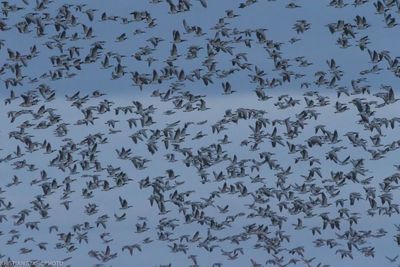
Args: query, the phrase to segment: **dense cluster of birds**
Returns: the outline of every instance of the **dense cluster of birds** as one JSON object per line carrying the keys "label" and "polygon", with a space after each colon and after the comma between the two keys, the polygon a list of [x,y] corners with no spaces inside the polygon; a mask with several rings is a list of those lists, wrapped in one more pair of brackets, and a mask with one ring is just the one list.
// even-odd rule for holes
{"label": "dense cluster of birds", "polygon": [[[100,1],[78,4],[74,1],[22,0],[1,2],[0,29],[0,76],[2,83],[0,146],[0,261],[5,267],[17,260],[28,260],[30,266],[56,266],[48,260],[57,260],[64,266],[304,266],[368,266],[387,266],[400,263],[396,251],[400,245],[399,202],[400,101],[394,85],[387,84],[380,74],[396,81],[400,76],[399,58],[390,51],[375,48],[368,34],[368,28],[383,29],[400,37],[397,21],[400,5],[398,0],[318,1],[326,10],[351,11],[352,20],[339,18],[323,26],[321,31],[328,42],[348,55],[359,54],[367,63],[349,62],[354,73],[349,75],[334,53],[317,61],[308,58],[307,52],[295,47],[306,41],[312,29],[322,27],[307,18],[295,18],[291,28],[278,30],[291,34],[287,40],[271,38],[268,15],[261,26],[243,27],[245,16],[256,17],[257,11],[270,5],[285,10],[301,10],[307,1],[264,1],[156,0],[131,2],[135,8],[123,8],[113,15],[112,9],[103,9]],[[369,22],[377,16],[382,24],[373,25]],[[166,18],[175,23],[170,26],[163,22]]]}

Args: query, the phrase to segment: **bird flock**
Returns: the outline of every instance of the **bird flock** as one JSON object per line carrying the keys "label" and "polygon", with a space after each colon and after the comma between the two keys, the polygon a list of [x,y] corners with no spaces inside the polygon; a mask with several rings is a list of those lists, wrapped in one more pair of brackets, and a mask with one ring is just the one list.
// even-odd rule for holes
{"label": "bird flock", "polygon": [[302,1],[244,0],[240,1],[182,0],[94,1],[17,0],[1,2],[0,29],[0,76],[1,82],[0,127],[0,266],[209,266],[214,267],[231,266],[250,267],[273,266],[399,266],[400,228],[400,99],[397,89],[400,76],[400,52],[397,44],[400,36],[400,0],[334,0]]}

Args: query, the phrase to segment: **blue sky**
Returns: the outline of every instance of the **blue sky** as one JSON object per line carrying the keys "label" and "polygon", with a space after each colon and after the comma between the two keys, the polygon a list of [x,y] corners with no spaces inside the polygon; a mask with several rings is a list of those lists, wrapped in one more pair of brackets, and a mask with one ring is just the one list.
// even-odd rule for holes
{"label": "blue sky", "polygon": [[[288,154],[288,148],[282,146],[272,147],[268,139],[259,145],[260,150],[254,151],[239,144],[250,136],[255,119],[226,124],[227,129],[218,134],[212,132],[212,125],[221,120],[228,109],[233,111],[243,108],[265,111],[267,120],[296,120],[296,116],[305,109],[304,93],[313,90],[329,98],[329,105],[313,108],[320,114],[317,120],[307,120],[305,129],[291,142],[304,145],[309,137],[315,135],[315,126],[324,125],[332,132],[336,129],[346,149],[338,152],[339,158],[365,159],[366,177],[375,177],[368,186],[374,188],[378,196],[384,193],[380,185],[384,179],[397,172],[393,164],[399,164],[399,150],[389,151],[382,160],[370,160],[371,154],[359,147],[353,147],[344,134],[355,130],[367,141],[369,149],[382,149],[372,146],[370,137],[377,132],[367,130],[358,121],[360,117],[351,99],[362,98],[366,101],[383,101],[372,94],[379,92],[382,84],[392,86],[397,97],[398,78],[387,68],[386,59],[377,64],[382,70],[377,74],[361,75],[360,72],[371,68],[372,64],[367,50],[361,51],[355,41],[368,35],[371,51],[387,51],[393,60],[399,53],[399,27],[387,28],[382,14],[377,14],[372,1],[355,8],[349,0],[344,8],[335,8],[328,5],[329,1],[292,1],[302,7],[293,9],[284,7],[291,1],[260,1],[246,8],[238,8],[241,1],[207,1],[208,7],[203,9],[199,1],[192,0],[191,11],[169,14],[169,5],[164,1],[158,4],[151,4],[147,1],[84,1],[55,1],[46,5],[43,11],[34,10],[36,4],[31,0],[27,6],[21,1],[15,1],[16,5],[25,8],[1,17],[12,29],[0,32],[0,40],[4,40],[4,46],[0,50],[0,62],[5,68],[0,77],[2,81],[1,99],[9,97],[11,88],[18,96],[45,84],[56,92],[56,100],[46,102],[41,98],[39,105],[29,108],[20,107],[21,96],[7,105],[0,102],[0,159],[15,152],[18,144],[24,153],[23,158],[0,162],[0,187],[6,191],[1,196],[5,203],[12,202],[14,209],[8,210],[0,209],[0,215],[5,215],[8,220],[0,223],[0,254],[15,260],[60,260],[71,257],[63,266],[93,266],[100,262],[88,255],[89,250],[104,251],[107,245],[118,254],[117,258],[101,264],[105,266],[157,266],[170,263],[174,266],[188,266],[192,263],[188,256],[196,254],[199,266],[210,266],[218,262],[226,266],[251,266],[250,258],[266,267],[273,256],[253,246],[258,242],[254,236],[237,244],[228,241],[214,242],[220,246],[209,253],[195,243],[187,243],[188,253],[172,253],[170,246],[183,235],[193,235],[197,230],[205,240],[209,226],[196,223],[185,224],[183,216],[173,204],[166,202],[169,213],[160,215],[156,205],[150,206],[151,187],[139,189],[139,181],[147,176],[153,179],[171,169],[180,175],[175,181],[185,182],[177,187],[177,191],[196,190],[186,200],[201,202],[225,183],[232,184],[242,182],[251,193],[263,186],[275,188],[276,172],[263,165],[259,174],[266,179],[264,184],[249,182],[258,173],[250,171],[251,161],[246,166],[246,176],[202,184],[195,167],[185,167],[183,155],[171,148],[165,149],[162,140],[157,141],[158,151],[153,156],[147,149],[146,142],[133,143],[129,136],[141,129],[140,125],[130,130],[126,121],[130,118],[140,118],[138,114],[115,114],[114,108],[134,105],[131,101],[139,101],[146,107],[153,105],[156,109],[153,115],[154,124],[145,128],[149,135],[157,129],[163,130],[169,123],[179,121],[177,129],[187,122],[195,122],[188,127],[188,135],[180,148],[191,148],[195,155],[199,149],[215,144],[227,134],[232,143],[222,146],[229,156],[235,155],[240,159],[260,160],[259,152],[274,152],[273,158],[285,169],[291,165],[292,171],[286,182],[294,187],[303,183],[302,175],[307,175],[310,168],[307,162],[294,163],[296,155]],[[232,60],[238,53],[245,53],[251,70],[241,70],[225,78],[212,77],[213,83],[207,86],[200,80],[182,82],[181,91],[203,96],[209,110],[186,112],[174,108],[172,101],[162,101],[157,97],[149,97],[155,89],[164,94],[176,79],[145,85],[142,91],[137,86],[133,86],[130,72],[152,75],[153,68],[160,74],[170,54],[173,30],[178,30],[185,41],[176,45],[180,56],[174,63],[178,71],[183,70],[186,75],[199,68],[203,76],[207,71],[203,63],[207,55],[206,44],[217,35],[214,27],[227,10],[233,10],[237,17],[225,19],[227,31],[265,28],[267,39],[282,44],[280,50],[282,58],[289,60],[289,70],[303,77],[273,88],[265,88],[265,93],[273,98],[266,101],[259,101],[254,91],[258,85],[249,81],[255,66],[265,71],[267,80],[281,78],[263,44],[258,43],[254,34],[251,48],[235,43],[228,43],[233,49],[233,55],[220,52],[214,58],[218,71],[233,69]],[[310,266],[316,266],[320,263],[332,266],[390,266],[386,257],[395,257],[399,250],[394,238],[399,214],[368,217],[369,202],[365,198],[352,206],[346,205],[350,212],[357,213],[361,220],[352,229],[377,233],[382,228],[388,233],[382,238],[369,237],[363,247],[374,247],[375,257],[366,257],[353,247],[353,260],[347,258],[341,259],[336,249],[347,249],[346,241],[339,239],[337,248],[315,247],[313,241],[318,238],[335,239],[350,228],[343,218],[341,230],[325,229],[319,237],[311,235],[311,227],[322,226],[321,213],[327,212],[332,219],[338,216],[338,209],[333,203],[340,198],[347,199],[352,192],[359,192],[364,198],[366,185],[349,181],[340,190],[340,195],[329,199],[330,207],[314,207],[315,217],[305,218],[303,213],[293,214],[278,209],[279,200],[272,196],[261,208],[268,208],[287,218],[283,230],[291,236],[290,242],[281,244],[285,263],[293,257],[287,251],[300,245],[305,247],[303,260],[315,257]],[[47,118],[34,119],[31,115],[22,115],[12,124],[7,116],[10,112],[22,109],[38,110],[41,105],[55,109],[69,129],[68,135],[62,138],[54,136],[55,125],[45,129],[26,129],[34,142],[42,143],[46,139],[56,151],[66,142],[66,137],[78,144],[80,151],[74,152],[74,159],[80,160],[85,146],[79,143],[90,134],[103,133],[108,139],[108,143],[98,145],[97,159],[103,167],[110,165],[121,168],[132,180],[125,186],[105,192],[98,188],[93,190],[93,198],[85,199],[81,193],[91,178],[86,176],[94,174],[93,170],[79,170],[78,174],[68,174],[48,165],[57,155],[57,151],[45,155],[43,149],[30,153],[20,141],[9,137],[9,132],[18,130],[18,125],[27,120],[36,125]],[[31,32],[22,34],[15,27],[29,11],[42,18],[48,12],[53,19],[63,4],[67,4],[80,24],[66,29],[68,38],[76,32],[80,38],[74,41],[67,38],[62,41],[63,50],[46,48],[46,42],[55,43],[57,33],[49,20],[44,36],[37,38],[34,24],[29,26]],[[67,212],[61,204],[64,185],[42,199],[51,206],[48,219],[42,219],[31,203],[37,195],[44,194],[40,185],[31,185],[31,180],[40,178],[41,169],[60,185],[66,176],[76,179],[71,185],[70,208]],[[61,79],[39,78],[43,74],[65,67],[51,65],[51,56],[68,55],[68,47],[79,47],[79,59],[83,60],[97,40],[104,42],[98,59],[92,64],[81,63],[81,70],[70,67]],[[71,96],[80,90],[80,97],[91,94],[95,89],[107,94],[99,98],[89,98],[82,108],[98,106],[105,99],[113,102],[110,112],[94,115],[100,118],[92,125],[74,125],[84,114],[65,99],[65,95]],[[240,197],[236,194],[221,194],[214,204],[220,206],[229,205],[229,212],[221,215],[215,207],[204,208],[205,213],[221,223],[227,216],[243,212],[247,215],[252,212],[247,205],[252,203],[252,196]],[[60,233],[72,232],[72,226],[88,221],[94,228],[88,231],[89,244],[80,244],[72,237],[76,250],[72,252],[55,248],[58,238],[57,233],[48,233],[49,226],[57,225]],[[357,32],[349,48],[340,48],[336,43],[341,33],[330,34],[327,25],[341,20],[354,25],[356,15],[365,16],[370,27]],[[26,56],[34,44],[40,52],[22,68],[22,74],[27,76],[20,85],[6,89],[4,81],[16,76],[8,66],[16,64],[8,58],[7,48]],[[314,181],[316,187],[326,190],[324,179],[330,177],[332,171],[350,172],[351,164],[342,166],[325,160],[325,154],[335,145],[325,144],[321,147],[306,148],[311,156],[322,159],[320,167],[323,177]],[[252,223],[268,225],[271,237],[279,230],[266,218],[242,216],[222,231],[212,231],[219,239],[243,232],[243,227]],[[323,71],[331,78],[326,61],[333,58],[344,74],[335,88],[315,85],[316,72]],[[101,15],[125,17],[131,20],[133,11],[148,11],[158,25],[149,29],[144,21],[125,24],[118,20],[100,21]],[[366,78],[360,85],[370,85],[371,95],[342,95],[338,100],[335,89],[342,86],[351,89],[351,80]],[[130,161],[118,159],[115,149],[132,148],[132,156],[141,156],[150,160],[143,171],[136,169]],[[158,37],[163,39],[150,56],[157,60],[149,67],[146,60],[139,61],[131,56],[147,45],[152,48],[148,38]],[[178,226],[172,231],[170,242],[158,240],[157,226],[162,218],[178,219]],[[15,216],[23,209],[32,209],[25,222],[39,221],[39,230],[30,230],[24,225],[15,225]],[[391,118],[398,116],[399,102],[380,108],[374,108],[376,118]],[[299,100],[301,104],[283,110],[274,105],[283,93]],[[399,139],[397,124],[393,129],[383,127],[382,144],[387,145]],[[119,79],[111,79],[116,64],[115,54],[122,56],[121,62],[127,73]],[[192,26],[201,26],[205,35],[184,34],[183,20]],[[138,216],[147,217],[149,230],[143,233],[135,233]],[[225,161],[206,169],[213,181],[213,171],[226,173],[229,162]],[[310,29],[299,35],[292,27],[297,21],[303,19],[310,23]],[[242,247],[245,253],[233,261],[221,254],[222,250],[230,251]],[[186,60],[187,48],[194,45],[202,47],[196,59]],[[15,169],[12,163],[24,159],[38,170]],[[121,247],[140,242],[143,252],[135,251],[133,257]],[[95,226],[96,219],[104,213],[109,216],[106,230]],[[85,13],[74,10],[78,4],[86,4],[82,10],[97,9],[92,22]],[[82,24],[93,28],[94,39],[82,39]],[[230,95],[223,95],[221,82],[229,82],[236,92]],[[85,206],[96,202],[99,211],[93,215],[84,214]],[[111,135],[106,122],[111,119],[118,120],[116,129],[121,131]],[[296,193],[296,199],[306,202],[319,196],[309,193],[303,194]],[[119,196],[125,198],[133,207],[127,210],[119,210]],[[336,100],[346,104],[350,109],[342,113],[335,113]],[[11,230],[17,230],[20,234],[16,244],[5,245],[12,236]],[[301,56],[313,64],[303,69],[294,58]],[[112,68],[101,69],[101,62],[108,52]],[[17,186],[7,187],[15,174],[23,182]],[[293,229],[299,217],[308,228],[301,230]],[[178,161],[171,163],[164,159],[167,153],[175,153]],[[97,173],[100,180],[115,181],[104,171]],[[128,219],[117,223],[113,214],[120,215],[125,212]],[[110,243],[104,243],[99,236],[105,232],[109,232]],[[399,204],[397,188],[393,188],[393,204]],[[125,32],[128,40],[116,43],[116,38]],[[198,140],[191,139],[200,131],[208,135]],[[46,251],[38,249],[39,242],[48,242]],[[398,19],[394,6],[385,11]],[[284,138],[285,125],[277,125],[278,131]],[[20,254],[20,248],[33,249],[29,254]],[[268,124],[264,131],[271,134],[274,127]],[[149,244],[142,242],[147,236],[155,241]],[[303,82],[310,82],[310,88],[300,88]],[[293,37],[301,39],[292,44],[288,41]],[[167,110],[176,111],[173,115],[164,115]],[[231,35],[220,40],[231,40],[236,37]],[[65,78],[66,73],[77,74],[71,78]],[[175,190],[170,190],[164,193],[166,198]],[[132,34],[139,29],[146,33]],[[296,265],[307,266],[302,260]],[[35,241],[23,241],[32,236]],[[37,83],[28,81],[38,77]],[[195,124],[206,120],[204,125]]]}

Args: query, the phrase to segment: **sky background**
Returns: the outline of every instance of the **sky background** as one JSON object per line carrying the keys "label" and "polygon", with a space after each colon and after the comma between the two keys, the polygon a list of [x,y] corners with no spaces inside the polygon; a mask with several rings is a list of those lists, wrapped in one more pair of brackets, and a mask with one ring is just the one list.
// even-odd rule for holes
{"label": "sky background", "polygon": [[[133,181],[122,187],[106,192],[96,189],[91,199],[82,198],[81,191],[90,179],[83,176],[94,171],[82,171],[70,177],[78,180],[72,183],[71,205],[68,211],[61,205],[62,187],[44,199],[46,203],[50,203],[49,218],[44,221],[37,212],[32,212],[25,221],[40,221],[39,230],[29,230],[23,225],[15,226],[13,216],[23,209],[32,207],[31,201],[42,192],[41,186],[29,184],[34,179],[39,179],[41,169],[60,184],[68,174],[48,165],[57,153],[45,154],[40,150],[30,153],[21,147],[24,153],[23,159],[39,168],[31,173],[24,168],[16,170],[12,164],[16,160],[0,163],[0,187],[6,191],[0,195],[6,203],[10,200],[15,208],[7,210],[0,209],[0,215],[6,215],[8,220],[0,223],[0,254],[15,260],[59,260],[72,257],[65,265],[78,266],[92,266],[100,262],[88,256],[90,250],[104,251],[107,245],[118,254],[118,258],[102,264],[106,266],[157,266],[170,263],[174,266],[190,266],[189,255],[197,255],[199,266],[210,266],[219,261],[225,266],[251,266],[250,258],[263,265],[272,257],[263,250],[254,248],[255,237],[236,245],[225,241],[211,253],[190,243],[187,254],[173,253],[167,245],[172,243],[157,240],[157,224],[162,217],[179,218],[179,227],[173,230],[172,239],[199,231],[203,238],[207,236],[207,227],[195,223],[185,224],[176,207],[167,202],[168,215],[160,215],[156,206],[150,206],[151,188],[140,189],[138,181],[144,178],[165,175],[166,170],[173,169],[183,183],[178,191],[195,190],[189,200],[200,201],[222,185],[223,181],[202,184],[195,168],[184,166],[182,155],[177,156],[178,161],[170,164],[163,155],[171,152],[158,141],[159,151],[152,156],[144,143],[134,144],[128,136],[141,128],[129,129],[126,120],[137,115],[133,114],[114,114],[114,107],[132,105],[132,101],[139,101],[146,107],[152,105],[156,108],[153,118],[155,122],[149,129],[161,129],[178,120],[181,128],[185,122],[200,122],[207,119],[206,125],[189,125],[187,138],[182,147],[191,147],[193,151],[217,142],[227,133],[232,143],[222,147],[231,155],[235,154],[240,159],[259,159],[259,152],[270,151],[275,153],[274,157],[284,169],[292,165],[292,172],[287,183],[294,185],[302,183],[300,175],[308,175],[309,163],[294,164],[294,155],[289,155],[287,147],[272,147],[269,141],[262,143],[259,151],[249,151],[249,147],[239,146],[252,133],[248,125],[254,125],[255,119],[227,125],[227,130],[213,135],[211,126],[222,119],[227,109],[249,108],[266,111],[268,120],[294,118],[305,108],[303,93],[314,89],[321,95],[329,97],[330,105],[315,108],[320,114],[317,120],[308,120],[305,128],[293,142],[299,145],[314,134],[314,126],[323,124],[331,131],[337,130],[346,149],[338,153],[339,157],[365,158],[366,177],[375,176],[370,185],[380,194],[379,182],[396,172],[393,165],[400,163],[398,150],[390,151],[381,161],[370,160],[370,153],[360,148],[353,148],[344,133],[357,130],[372,148],[370,136],[375,135],[358,123],[358,112],[350,102],[353,98],[363,97],[367,100],[382,102],[380,98],[371,95],[353,96],[341,96],[339,101],[348,105],[349,110],[343,113],[335,113],[334,104],[338,100],[335,89],[314,85],[316,71],[330,72],[326,61],[334,58],[344,75],[337,85],[351,88],[351,80],[365,77],[372,93],[379,92],[381,84],[393,86],[397,98],[398,78],[388,69],[385,60],[378,64],[382,69],[379,74],[360,75],[360,71],[370,69],[372,64],[367,51],[361,51],[355,41],[368,35],[371,50],[388,51],[393,59],[399,54],[400,34],[398,26],[387,29],[383,14],[377,14],[372,1],[356,7],[348,0],[344,8],[329,7],[329,1],[292,1],[302,7],[293,9],[284,7],[291,1],[260,1],[243,9],[237,8],[242,1],[207,1],[208,7],[203,9],[199,1],[192,0],[191,11],[170,15],[168,3],[151,4],[147,1],[53,1],[42,11],[35,11],[35,2],[9,1],[25,9],[1,17],[12,29],[0,32],[0,38],[5,44],[0,50],[0,64],[14,64],[8,57],[7,48],[25,55],[34,44],[40,53],[23,68],[23,75],[27,75],[19,86],[7,88],[2,82],[0,93],[3,100],[9,97],[11,88],[18,95],[45,84],[56,91],[56,99],[30,108],[35,111],[43,104],[56,110],[64,122],[70,123],[68,137],[78,143],[90,134],[103,133],[108,137],[108,144],[99,145],[98,159],[104,167],[110,165],[121,168]],[[265,28],[267,39],[281,43],[282,58],[289,59],[290,70],[305,76],[264,91],[273,99],[259,101],[254,91],[258,85],[250,82],[249,76],[252,72],[244,70],[222,79],[213,78],[214,83],[206,86],[200,81],[183,81],[182,91],[189,91],[194,95],[204,95],[208,110],[188,112],[175,109],[171,101],[164,102],[150,94],[154,91],[166,92],[173,81],[147,85],[141,90],[132,84],[130,72],[151,73],[164,67],[170,53],[173,30],[179,30],[185,42],[177,44],[180,56],[174,64],[188,73],[197,68],[205,69],[202,63],[206,56],[206,49],[200,49],[198,59],[185,60],[187,48],[193,44],[206,48],[207,41],[215,36],[215,30],[211,29],[230,8],[239,16],[233,19],[225,19],[228,28],[241,30]],[[347,244],[341,240],[338,248],[315,247],[312,240],[335,238],[349,227],[345,222],[341,231],[325,229],[319,237],[312,235],[309,228],[322,225],[321,217],[305,218],[301,215],[280,214],[288,217],[283,229],[292,238],[281,246],[289,249],[299,246],[305,246],[304,258],[316,257],[311,266],[321,263],[333,266],[390,266],[387,257],[396,257],[399,248],[394,240],[399,215],[367,217],[368,201],[364,200],[349,208],[361,217],[355,228],[360,231],[384,229],[388,233],[382,238],[370,238],[365,246],[375,246],[375,258],[366,257],[358,251],[353,252],[354,259],[342,258],[334,252]],[[79,22],[92,27],[95,38],[63,41],[64,52],[57,48],[49,49],[45,46],[57,33],[51,23],[46,28],[46,36],[37,37],[35,27],[31,26],[32,32],[22,34],[13,26],[30,12],[49,13],[53,18],[62,4],[69,4]],[[67,47],[80,47],[80,57],[84,58],[95,41],[105,41],[99,60],[91,64],[81,64],[81,70],[70,68],[69,73],[77,73],[74,77],[54,80],[39,77],[43,74],[58,69],[50,63],[50,57],[68,52]],[[280,76],[268,54],[253,35],[252,47],[248,48],[241,44],[234,44],[234,55],[219,53],[215,58],[218,70],[232,68],[231,59],[238,53],[246,53],[248,62],[264,70],[268,79]],[[95,228],[88,231],[89,244],[75,244],[77,250],[71,253],[55,248],[58,238],[56,234],[48,231],[48,226],[57,225],[60,233],[71,232],[73,225],[87,221],[92,224],[103,214],[109,214],[107,229]],[[45,119],[33,120],[30,115],[23,115],[12,124],[7,116],[8,112],[22,109],[19,98],[10,104],[0,103],[0,159],[13,153],[21,142],[9,138],[9,132],[16,131],[19,124],[26,120],[37,123]],[[94,125],[84,126],[73,125],[76,121],[83,118],[82,112],[64,98],[80,91],[80,96],[91,94],[95,89],[107,94],[99,98],[90,98],[85,107],[96,106],[105,99],[113,102],[111,111],[101,115]],[[351,46],[345,50],[336,44],[339,33],[331,34],[326,25],[341,20],[354,24],[355,15],[365,16],[370,27],[357,31],[356,38],[349,41]],[[220,206],[229,205],[229,212],[221,215],[215,208],[207,208],[207,214],[221,221],[228,215],[249,211],[246,205],[252,202],[252,197],[240,198],[236,195],[222,194],[214,203]],[[156,21],[157,26],[149,29],[144,21],[123,24],[118,20],[99,21],[101,13],[132,19],[131,12],[147,10]],[[321,170],[324,177],[330,177],[330,171],[349,171],[351,166],[340,166],[324,160],[326,152],[332,148],[327,144],[322,147],[308,148],[309,153],[322,161]],[[220,238],[241,232],[247,223],[270,224],[266,219],[241,217],[232,223],[232,227],[212,233]],[[141,48],[150,44],[147,40],[152,37],[164,38],[150,56],[157,59],[149,68],[146,61],[138,61],[131,56]],[[111,73],[118,62],[110,56],[111,69],[101,69],[101,61],[107,52],[123,54],[122,63],[128,73],[118,79],[111,79]],[[31,128],[27,130],[34,140],[41,143],[46,139],[56,150],[65,142],[53,134],[54,126],[44,130]],[[132,148],[132,154],[149,159],[144,170],[136,170],[131,162],[118,159],[115,149]],[[397,102],[376,110],[375,117],[391,118],[399,115],[400,107]],[[300,105],[283,110],[274,105],[283,93],[300,100]],[[351,192],[365,193],[363,185],[349,182],[341,188],[340,198],[347,198]],[[120,249],[125,245],[139,243],[148,236],[155,241],[142,246],[143,252],[134,251],[134,256]],[[398,126],[394,129],[385,129],[381,144],[388,144],[399,139]],[[190,25],[199,25],[206,34],[199,37],[184,33],[183,19]],[[264,165],[260,172],[268,187],[274,187],[276,174]],[[242,246],[246,252],[233,262],[221,254],[221,249],[229,251]],[[301,35],[292,28],[296,20],[306,19],[312,27]],[[147,217],[149,230],[143,233],[134,233],[139,216]],[[82,10],[96,9],[94,20],[90,22],[86,14],[75,11],[75,5],[86,4]],[[226,182],[233,183],[239,180],[248,186],[250,192],[261,186],[250,182],[247,176]],[[332,206],[313,210],[317,215],[325,211],[337,217],[337,208],[332,200]],[[99,211],[91,216],[84,213],[84,207],[89,203],[97,203]],[[133,207],[125,211],[119,210],[118,196],[125,198]],[[221,82],[230,82],[235,93],[223,96]],[[13,228],[21,234],[16,244],[6,245]],[[118,134],[109,134],[108,119],[117,119]],[[294,58],[302,56],[313,64],[306,68],[299,67]],[[212,171],[225,171],[228,163],[224,162],[207,169],[213,179]],[[108,244],[103,243],[98,235],[107,231],[114,240]],[[76,31],[81,38],[83,32],[80,24],[67,30],[68,37]],[[302,218],[308,229],[293,230],[298,218]],[[23,182],[17,186],[6,187],[15,174]],[[113,215],[127,212],[127,220],[116,222]],[[7,67],[1,77],[2,81],[15,76]],[[277,199],[272,198],[267,204],[278,213]],[[190,140],[199,130],[208,135],[198,140]],[[116,37],[123,33],[127,33],[127,40],[116,43]],[[47,251],[41,250],[34,244],[47,241]],[[19,253],[21,247],[32,248],[32,253],[25,255]],[[101,180],[113,181],[104,170],[99,176]],[[393,191],[393,203],[399,204],[398,191]],[[292,45],[288,42],[293,36],[302,39]],[[386,12],[399,19],[393,7]],[[35,242],[23,243],[26,237],[34,237]],[[302,82],[311,82],[310,88],[301,88]],[[264,130],[270,134],[274,126],[268,125]],[[168,110],[174,110],[175,114],[168,116],[163,113]],[[297,196],[306,202],[310,194]],[[145,30],[143,34],[133,35],[136,29]],[[282,134],[285,130],[284,126],[277,126]],[[317,186],[323,186],[322,181],[316,180]],[[38,82],[28,82],[37,76]],[[255,177],[248,167],[248,175]],[[78,151],[74,156],[80,160]],[[301,261],[297,266],[306,266]]]}

